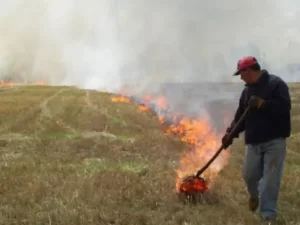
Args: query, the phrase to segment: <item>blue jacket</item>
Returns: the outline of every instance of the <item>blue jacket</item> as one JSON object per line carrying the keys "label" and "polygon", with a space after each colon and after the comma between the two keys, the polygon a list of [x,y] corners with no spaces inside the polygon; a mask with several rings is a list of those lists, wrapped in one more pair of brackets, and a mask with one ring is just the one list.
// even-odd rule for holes
{"label": "blue jacket", "polygon": [[238,120],[243,113],[247,106],[250,96],[255,95],[265,100],[265,101],[261,109],[250,109],[244,123],[242,125],[234,137],[238,137],[241,132],[245,131],[245,144],[253,144],[265,142],[277,138],[286,138],[290,136],[291,132],[291,101],[288,86],[280,77],[270,74],[264,69],[263,73],[259,79],[255,84],[246,84],[244,89],[241,94],[237,111],[229,129],[230,130]]}

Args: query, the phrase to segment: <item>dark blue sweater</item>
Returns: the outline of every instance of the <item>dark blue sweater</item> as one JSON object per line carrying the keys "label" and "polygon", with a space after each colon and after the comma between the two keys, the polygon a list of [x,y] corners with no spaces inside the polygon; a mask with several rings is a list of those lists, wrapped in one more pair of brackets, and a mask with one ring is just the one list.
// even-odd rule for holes
{"label": "dark blue sweater", "polygon": [[232,123],[231,127],[235,124],[243,113],[247,106],[250,96],[255,95],[260,97],[266,101],[261,109],[250,109],[244,123],[237,132],[236,137],[238,137],[238,134],[245,131],[245,143],[248,144],[262,143],[273,139],[282,137],[285,138],[289,137],[291,133],[291,117],[290,113],[291,109],[291,101],[288,86],[280,77],[270,74],[264,69],[263,73],[259,79],[255,84],[246,84],[244,89],[240,97],[239,105]]}

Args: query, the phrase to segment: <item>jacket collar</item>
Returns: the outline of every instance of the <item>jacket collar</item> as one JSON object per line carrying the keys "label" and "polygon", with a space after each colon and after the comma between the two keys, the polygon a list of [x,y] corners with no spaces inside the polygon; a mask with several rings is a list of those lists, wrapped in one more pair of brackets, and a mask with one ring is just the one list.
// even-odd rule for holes
{"label": "jacket collar", "polygon": [[256,83],[250,84],[245,84],[245,86],[255,86],[263,84],[268,79],[269,75],[268,71],[263,69],[262,72],[261,76],[259,78]]}

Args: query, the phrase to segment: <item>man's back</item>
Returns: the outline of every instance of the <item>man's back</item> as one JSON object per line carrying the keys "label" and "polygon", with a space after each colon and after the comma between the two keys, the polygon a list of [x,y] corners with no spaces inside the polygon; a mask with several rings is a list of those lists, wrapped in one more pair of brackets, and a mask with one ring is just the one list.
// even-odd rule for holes
{"label": "man's back", "polygon": [[246,144],[249,144],[265,142],[277,138],[285,138],[290,136],[291,130],[291,118],[290,113],[291,107],[291,103],[288,86],[281,78],[275,75],[269,74],[265,69],[262,75],[259,79],[255,84],[247,84],[241,96],[241,100],[242,108],[245,108],[247,103],[249,99],[252,95],[258,96],[265,100],[262,109],[251,109],[249,113],[245,122],[245,140]]}

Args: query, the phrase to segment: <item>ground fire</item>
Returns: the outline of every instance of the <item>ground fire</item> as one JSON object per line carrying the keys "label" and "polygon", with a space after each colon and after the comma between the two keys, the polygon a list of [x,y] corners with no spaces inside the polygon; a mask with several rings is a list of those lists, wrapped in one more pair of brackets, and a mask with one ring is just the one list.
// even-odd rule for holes
{"label": "ground fire", "polygon": [[15,86],[29,85],[32,86],[44,86],[45,84],[45,82],[43,81],[33,82],[25,83],[27,84],[17,82],[7,81],[0,81],[0,86],[4,87]]}
{"label": "ground fire", "polygon": [[162,113],[158,113],[156,112],[167,110],[167,99],[160,97],[155,98],[148,94],[144,97],[139,99],[127,97],[120,95],[112,97],[112,102],[126,102],[128,103],[134,100],[139,100],[140,104],[137,111],[147,111],[154,110],[160,122],[165,127],[164,132],[167,135],[175,135],[179,137],[181,141],[186,143],[188,147],[180,160],[178,168],[175,170],[176,174],[176,193],[184,193],[187,195],[192,195],[196,193],[202,193],[209,189],[220,170],[223,168],[227,161],[228,157],[228,151],[224,151],[221,157],[217,158],[209,168],[203,175],[203,178],[193,176],[212,156],[219,147],[221,138],[215,131],[206,118],[192,119],[179,114],[172,114],[170,115]]}
{"label": "ground fire", "polygon": [[[174,135],[180,138],[188,146],[180,160],[179,165],[175,171],[176,175],[175,187],[177,193],[183,193],[187,195],[192,195],[196,193],[202,193],[209,189],[220,170],[223,168],[227,161],[229,154],[227,150],[223,152],[222,157],[218,157],[205,173],[203,174],[203,178],[193,176],[213,155],[220,144],[221,137],[217,135],[213,128],[210,124],[207,118],[192,119],[183,115],[174,112],[170,113],[168,112],[168,103],[166,97],[154,97],[148,94],[141,98],[133,97],[128,97],[127,90],[122,89],[119,95],[114,95],[111,100],[113,102],[118,102],[129,103],[133,102],[138,103],[137,112],[147,112],[152,111],[162,125],[164,133],[167,135]],[[25,85],[7,81],[0,81],[0,86],[4,87],[9,86],[14,86]],[[26,85],[45,85],[44,81],[27,83]]]}

